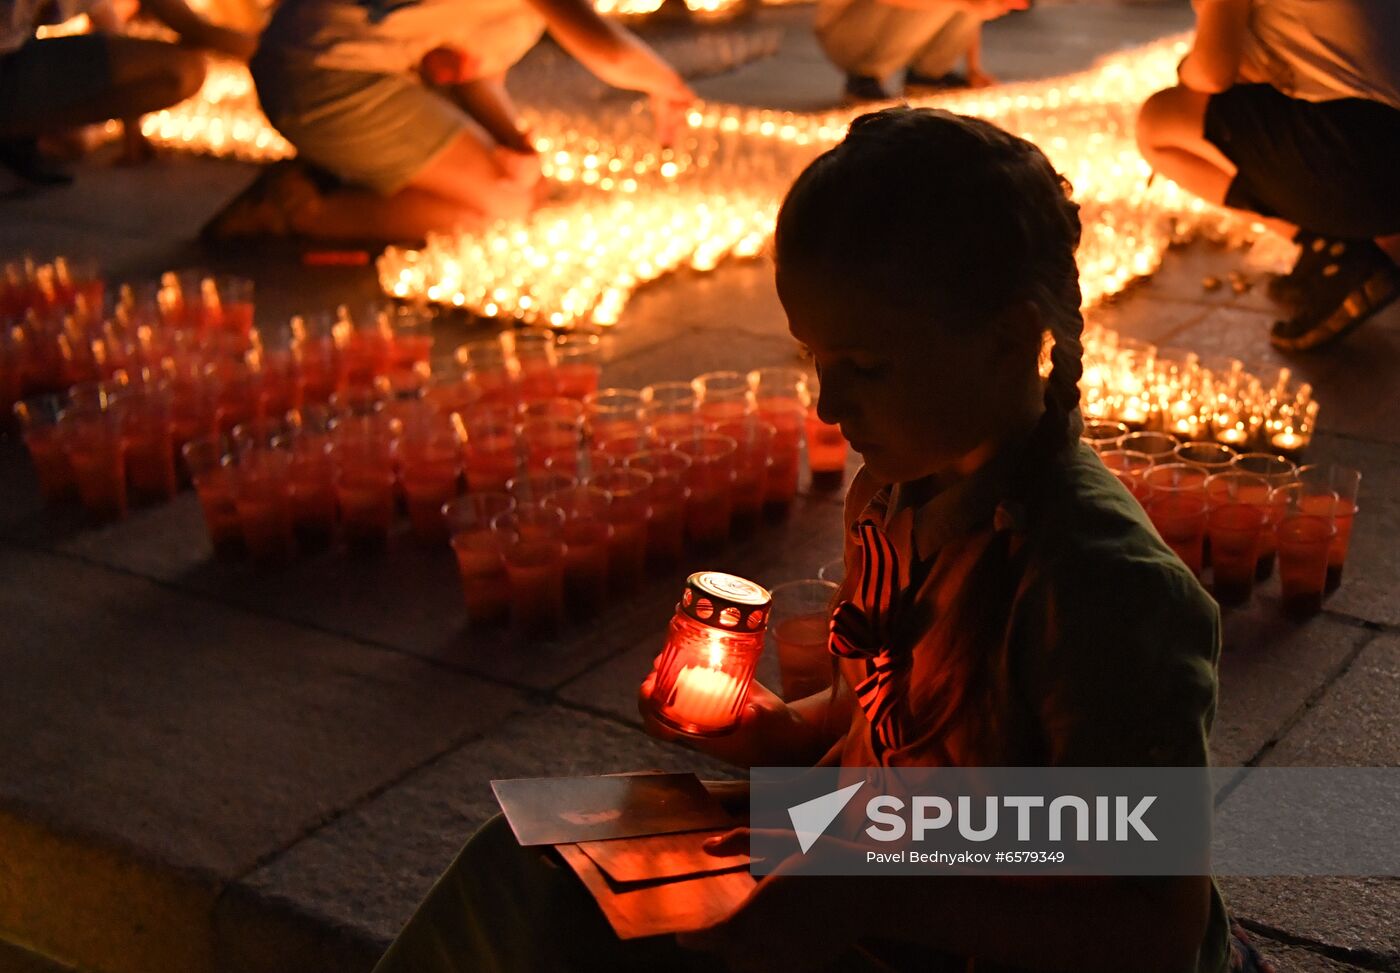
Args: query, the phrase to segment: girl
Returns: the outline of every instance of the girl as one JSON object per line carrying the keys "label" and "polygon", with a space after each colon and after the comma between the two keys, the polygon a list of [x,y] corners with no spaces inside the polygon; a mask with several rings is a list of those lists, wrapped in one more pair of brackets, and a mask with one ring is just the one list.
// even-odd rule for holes
{"label": "girl", "polygon": [[[846,575],[833,618],[831,648],[840,665],[840,689],[788,704],[756,683],[735,733],[690,744],[741,766],[1203,766],[1214,700],[1219,612],[1192,575],[1155,534],[1139,506],[1079,439],[1080,297],[1074,254],[1081,227],[1063,181],[1036,147],[983,121],[929,109],[895,108],[855,119],[846,140],[814,161],[792,187],[779,215],[775,244],[778,289],[793,335],[810,349],[821,376],[819,414],[840,428],[865,462],[846,499]],[[1234,961],[1224,908],[1210,878],[871,878],[803,876],[793,860],[765,879],[728,920],[680,939],[681,952],[647,941],[656,968],[758,969],[1209,971],[1256,968],[1245,946]],[[570,938],[589,924],[557,907],[596,909],[569,899],[497,821],[472,840],[386,957],[380,972],[453,966],[410,966],[408,958],[447,954],[502,955],[484,932],[508,916],[511,934],[565,915]],[[543,888],[548,913],[500,903]],[[718,855],[739,850],[747,836],[738,831],[715,844]],[[630,943],[604,954],[616,966],[631,968]],[[1043,380],[1038,365],[1047,335],[1051,369]],[[643,712],[655,678],[653,672],[640,688]]]}
{"label": "girl", "polygon": [[1319,348],[1341,338],[1400,295],[1400,198],[1394,191],[1395,160],[1400,156],[1400,5],[1388,0],[1194,0],[1198,26],[1193,45],[1179,69],[1179,85],[1151,96],[1138,117],[1137,140],[1152,167],[1204,199],[1263,216],[1274,230],[1304,246],[1294,270],[1270,284],[1270,296],[1291,309],[1292,317],[1273,326],[1272,344],[1287,351]]}
{"label": "girl", "polygon": [[588,0],[286,0],[277,9],[251,66],[259,97],[270,120],[298,150],[300,163],[309,163],[332,179],[310,179],[304,164],[283,165],[272,170],[206,227],[206,237],[291,233],[318,238],[421,239],[428,232],[525,214],[536,203],[540,163],[504,87],[505,72],[548,31],[561,46],[607,83],[649,94],[663,140],[693,96],[680,75],[634,34],[597,14]]}

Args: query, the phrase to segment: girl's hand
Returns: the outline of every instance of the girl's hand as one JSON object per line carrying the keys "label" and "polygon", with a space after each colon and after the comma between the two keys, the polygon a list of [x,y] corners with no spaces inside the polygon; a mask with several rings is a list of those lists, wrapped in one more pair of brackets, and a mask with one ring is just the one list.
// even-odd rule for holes
{"label": "girl's hand", "polygon": [[747,699],[737,727],[726,735],[714,737],[695,737],[678,733],[657,720],[654,715],[650,699],[657,676],[656,667],[661,660],[659,655],[653,662],[653,669],[640,686],[638,696],[638,709],[647,732],[658,739],[681,743],[697,751],[740,767],[762,766],[778,755],[772,752],[771,744],[792,726],[795,718],[786,703],[756,680],[751,683]]}

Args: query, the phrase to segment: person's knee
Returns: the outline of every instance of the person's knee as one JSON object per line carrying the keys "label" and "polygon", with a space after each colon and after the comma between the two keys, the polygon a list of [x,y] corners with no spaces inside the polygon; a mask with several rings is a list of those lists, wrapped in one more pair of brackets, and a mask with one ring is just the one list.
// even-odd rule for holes
{"label": "person's knee", "polygon": [[1156,152],[1164,148],[1183,146],[1203,138],[1204,115],[1209,96],[1181,86],[1177,86],[1156,92],[1145,101],[1138,113],[1135,129],[1137,144],[1150,163]]}

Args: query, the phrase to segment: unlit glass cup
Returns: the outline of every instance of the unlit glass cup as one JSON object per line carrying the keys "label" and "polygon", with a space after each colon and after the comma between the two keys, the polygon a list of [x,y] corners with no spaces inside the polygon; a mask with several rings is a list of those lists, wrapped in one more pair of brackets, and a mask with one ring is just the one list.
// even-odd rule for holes
{"label": "unlit glass cup", "polygon": [[614,594],[630,592],[640,585],[645,569],[647,534],[652,477],[643,470],[618,467],[598,471],[584,481],[585,485],[606,491],[610,498],[606,514],[611,528],[607,553],[608,575],[608,590]]}
{"label": "unlit glass cup", "polygon": [[1122,440],[1130,433],[1127,425],[1120,422],[1100,420],[1085,421],[1083,432],[1080,438],[1083,443],[1100,453],[1121,448]]}
{"label": "unlit glass cup", "polygon": [[60,421],[60,433],[75,480],[80,501],[89,518],[97,523],[126,517],[127,507],[124,442],[116,416],[110,411],[83,407],[66,409]]}
{"label": "unlit glass cup", "polygon": [[555,375],[558,395],[581,401],[588,395],[597,390],[601,374],[602,340],[598,334],[570,333],[559,337],[555,350]]}
{"label": "unlit glass cup", "polygon": [[1197,441],[1182,443],[1176,448],[1175,455],[1177,462],[1196,467],[1210,474],[1226,471],[1232,467],[1236,452],[1229,447],[1218,443]]}
{"label": "unlit glass cup", "polygon": [[291,451],[284,445],[256,446],[246,449],[239,454],[235,471],[235,503],[245,546],[254,560],[264,563],[278,564],[288,562],[295,554],[295,542],[290,484]]}
{"label": "unlit glass cup", "polygon": [[1107,450],[1099,453],[1102,462],[1128,490],[1139,503],[1146,509],[1153,492],[1145,480],[1146,473],[1153,467],[1153,459],[1146,454],[1127,450]]}
{"label": "unlit glass cup", "polygon": [[624,468],[643,470],[653,478],[649,498],[649,514],[646,549],[648,565],[655,569],[669,568],[679,562],[684,550],[687,490],[686,483],[690,462],[688,457],[671,450],[653,449],[631,454],[624,461]]}
{"label": "unlit glass cup", "polygon": [[493,531],[491,524],[495,517],[513,510],[516,502],[504,493],[474,493],[445,503],[442,512],[450,534],[452,547],[456,556],[469,623],[473,626],[487,626],[504,623],[509,614],[510,594],[500,532]]}
{"label": "unlit glass cup", "polygon": [[779,584],[772,591],[773,601],[767,632],[775,647],[780,668],[783,699],[789,702],[829,690],[833,675],[832,657],[828,649],[830,618],[839,585],[830,581],[812,579]]}
{"label": "unlit glass cup", "polygon": [[1203,492],[1173,492],[1153,496],[1149,512],[1150,518],[1164,541],[1199,578],[1204,567],[1204,545],[1207,523],[1208,506]]}
{"label": "unlit glass cup", "polygon": [[588,394],[583,400],[586,413],[586,425],[593,442],[601,447],[604,442],[645,434],[644,405],[642,394],[639,390],[623,388],[607,388]]}
{"label": "unlit glass cup", "polygon": [[730,438],[736,442],[734,473],[732,487],[731,534],[736,538],[747,538],[759,527],[767,491],[769,471],[772,464],[773,442],[777,428],[756,416],[749,416],[739,420],[719,423],[710,427],[711,431]]}
{"label": "unlit glass cup", "polygon": [[59,424],[62,413],[63,400],[59,396],[50,395],[28,399],[15,404],[14,411],[19,422],[24,442],[37,477],[41,494],[46,503],[57,505],[77,498],[77,492],[74,474],[61,438]]}
{"label": "unlit glass cup", "polygon": [[1328,552],[1338,532],[1335,524],[1327,517],[1293,513],[1284,517],[1276,527],[1278,562],[1282,593],[1282,607],[1285,614],[1296,619],[1303,619],[1320,612],[1327,578]]}
{"label": "unlit glass cup", "polygon": [[1340,585],[1355,517],[1359,511],[1358,498],[1361,473],[1357,470],[1333,464],[1300,466],[1296,474],[1301,485],[1300,508],[1303,513],[1330,517],[1338,530],[1329,551],[1326,592],[1335,591]]}
{"label": "unlit glass cup", "polygon": [[291,442],[292,458],[289,473],[289,483],[294,530],[298,546],[308,551],[327,549],[334,540],[338,513],[335,470],[329,434],[303,430],[294,435]]}
{"label": "unlit glass cup", "polygon": [[509,495],[519,504],[542,502],[549,495],[557,491],[571,488],[577,485],[577,478],[570,474],[553,470],[537,473],[530,473],[515,477],[506,483],[504,492]]}
{"label": "unlit glass cup", "polygon": [[564,615],[564,570],[567,550],[563,538],[565,515],[561,510],[527,502],[494,518],[491,524],[501,546],[509,588],[511,627],[522,638],[554,638],[562,631]]}
{"label": "unlit glass cup", "polygon": [[447,526],[442,515],[442,506],[457,495],[462,466],[462,444],[452,425],[441,423],[419,428],[403,438],[400,448],[401,463],[400,478],[412,530],[417,540],[427,545],[441,545],[448,537]]}
{"label": "unlit glass cup", "polygon": [[1241,503],[1252,505],[1260,510],[1264,520],[1259,538],[1255,580],[1265,580],[1272,574],[1276,548],[1274,540],[1274,509],[1269,499],[1272,488],[1269,480],[1262,476],[1238,471],[1234,466],[1223,472],[1213,474],[1206,479],[1205,488],[1208,502],[1212,509],[1226,504]]}
{"label": "unlit glass cup", "polygon": [[235,498],[233,458],[228,441],[223,436],[209,435],[189,440],[182,448],[182,457],[186,468],[189,472],[199,500],[211,545],[216,557],[229,558],[242,556],[246,551],[243,540]]}
{"label": "unlit glass cup", "polygon": [[1168,464],[1174,461],[1176,448],[1179,444],[1179,440],[1170,434],[1155,432],[1133,432],[1124,437],[1119,447],[1121,449],[1145,454],[1152,458],[1155,464]]}
{"label": "unlit glass cup", "polygon": [[1212,505],[1209,511],[1207,529],[1211,548],[1212,592],[1221,605],[1240,605],[1250,598],[1257,568],[1260,537],[1267,523],[1267,508],[1251,503],[1228,502]]}
{"label": "unlit glass cup", "polygon": [[556,508],[564,512],[563,539],[566,546],[564,577],[565,606],[571,618],[590,619],[605,607],[608,593],[608,557],[612,532],[609,514],[612,498],[608,492],[595,486],[571,486],[545,494],[543,506]]}
{"label": "unlit glass cup", "polygon": [[520,459],[515,412],[513,408],[495,406],[476,409],[466,422],[467,438],[465,449],[465,475],[469,489],[474,492],[503,492],[507,482],[517,475]]}
{"label": "unlit glass cup", "polygon": [[692,381],[698,403],[697,407],[702,423],[709,424],[739,419],[753,410],[749,382],[746,376],[736,371],[713,371],[696,376]]}
{"label": "unlit glass cup", "polygon": [[700,433],[675,444],[673,448],[690,460],[690,465],[683,478],[687,488],[686,515],[686,538],[697,550],[712,552],[722,547],[729,535],[737,443],[729,437],[711,433]]}

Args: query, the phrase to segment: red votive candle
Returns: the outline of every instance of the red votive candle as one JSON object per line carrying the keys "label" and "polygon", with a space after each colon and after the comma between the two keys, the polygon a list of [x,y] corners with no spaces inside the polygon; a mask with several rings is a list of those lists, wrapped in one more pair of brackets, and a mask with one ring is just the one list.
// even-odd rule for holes
{"label": "red votive candle", "polygon": [[24,442],[37,477],[41,494],[47,504],[58,504],[77,499],[76,481],[60,431],[59,423],[62,415],[62,399],[57,396],[42,396],[15,403],[14,411],[20,425]]}
{"label": "red votive candle", "polygon": [[721,735],[732,731],[740,719],[757,662],[763,651],[765,628],[771,597],[766,590],[750,581],[718,572],[703,572],[690,576],[670,626],[667,643],[657,667],[649,701],[656,720],[679,732],[697,736]]}
{"label": "red votive candle", "polygon": [[442,513],[443,505],[457,496],[461,465],[461,444],[450,426],[435,425],[406,434],[401,444],[401,481],[411,526],[416,539],[425,544],[440,545],[448,539],[448,528]]}
{"label": "red votive candle", "polygon": [[64,412],[60,425],[61,433],[83,508],[92,520],[99,522],[123,518],[127,512],[124,443],[115,414],[81,406]]}
{"label": "red votive candle", "polygon": [[194,485],[201,507],[211,545],[216,557],[229,558],[242,556],[246,552],[235,498],[235,478],[229,444],[224,437],[210,435],[193,439],[182,446],[182,458]]}
{"label": "red votive candle", "polygon": [[702,423],[710,425],[739,419],[753,411],[753,398],[747,377],[736,371],[716,371],[702,374],[691,380],[698,401],[697,410]]}
{"label": "red votive candle", "polygon": [[513,408],[494,406],[477,409],[468,420],[466,426],[468,435],[465,451],[465,471],[469,489],[474,492],[504,492],[507,481],[516,476],[519,460],[515,415]]}
{"label": "red votive candle", "polygon": [[642,394],[639,390],[622,388],[607,388],[588,394],[583,400],[586,417],[586,427],[593,442],[601,447],[604,442],[645,433],[644,406]]}
{"label": "red votive candle", "polygon": [[646,560],[649,501],[653,481],[651,475],[640,469],[612,468],[596,471],[584,484],[607,491],[611,498],[607,513],[611,528],[607,556],[609,591],[615,594],[629,592],[638,587],[644,574]]}
{"label": "red votive candle", "polygon": [[169,393],[151,389],[125,392],[115,398],[112,406],[118,417],[124,441],[129,498],[136,503],[159,503],[173,498],[178,488]]}
{"label": "red votive candle", "polygon": [[1220,605],[1236,605],[1247,601],[1252,591],[1258,558],[1259,539],[1268,518],[1264,509],[1254,504],[1237,502],[1228,502],[1211,506],[1208,517],[1208,531],[1212,555],[1213,594]]}
{"label": "red votive candle", "polygon": [[535,503],[518,505],[514,511],[498,515],[491,524],[501,544],[509,587],[511,627],[521,638],[554,638],[561,632],[564,615],[564,578],[566,547],[563,538],[564,513],[556,508],[547,508]]}
{"label": "red votive candle", "polygon": [[295,550],[290,483],[291,452],[283,447],[261,448],[256,447],[244,451],[239,455],[235,473],[235,503],[245,547],[255,560],[267,563],[283,563],[291,559]]}
{"label": "red votive candle", "polygon": [[1361,473],[1354,469],[1330,464],[1299,467],[1297,474],[1302,490],[1299,505],[1302,513],[1329,516],[1338,530],[1329,550],[1326,591],[1330,593],[1340,586],[1355,517],[1359,509],[1357,503]]}
{"label": "red votive candle", "polygon": [[1146,509],[1152,495],[1152,491],[1145,481],[1145,474],[1154,466],[1151,456],[1134,451],[1122,450],[1107,450],[1099,454],[1102,462],[1128,490],[1139,503]]}
{"label": "red votive candle", "polygon": [[683,477],[687,489],[686,512],[686,538],[697,550],[713,552],[721,547],[729,537],[735,458],[737,447],[735,440],[718,434],[702,433],[676,443],[674,450],[690,459],[690,467]]}
{"label": "red votive candle", "polygon": [[338,506],[334,463],[331,454],[331,445],[328,435],[313,433],[298,434],[293,440],[293,458],[290,471],[290,487],[294,532],[299,545],[307,550],[321,550],[330,546],[335,534]]}
{"label": "red votive candle", "polygon": [[754,415],[741,420],[722,423],[711,427],[711,431],[735,440],[736,444],[734,476],[732,487],[731,535],[737,538],[748,537],[759,525],[767,491],[769,471],[772,464],[772,450],[777,428]]}
{"label": "red votive candle", "polygon": [[545,472],[545,461],[554,457],[570,458],[575,457],[581,447],[582,437],[582,426],[575,420],[547,418],[531,418],[520,423],[520,434],[525,446],[527,468],[529,472]]}
{"label": "red votive candle", "polygon": [[513,510],[516,502],[510,497],[499,493],[477,493],[449,501],[443,508],[443,515],[451,535],[451,542],[457,561],[469,623],[474,626],[486,626],[504,623],[509,616],[509,586],[506,573],[501,535],[491,529],[491,521],[497,516]]}
{"label": "red votive candle", "polygon": [[1203,571],[1203,550],[1207,519],[1207,503],[1202,493],[1184,493],[1170,492],[1154,496],[1150,503],[1149,516],[1164,541],[1198,577]]}
{"label": "red votive candle", "polygon": [[648,566],[662,570],[676,564],[683,554],[685,536],[687,487],[684,482],[691,462],[688,457],[671,450],[652,449],[630,455],[623,461],[626,468],[639,469],[649,474],[653,480],[650,492],[646,551]]}
{"label": "red votive candle", "polygon": [[775,428],[772,444],[772,462],[769,468],[764,507],[765,515],[771,520],[780,520],[786,516],[796,495],[800,475],[802,434],[806,419],[806,407],[797,402],[781,399],[762,399],[759,404],[759,416]]}
{"label": "red votive candle", "polygon": [[1328,551],[1337,533],[1337,528],[1329,518],[1302,514],[1290,514],[1280,521],[1276,529],[1283,612],[1291,617],[1301,619],[1320,612],[1327,578]]}
{"label": "red votive candle", "polygon": [[601,337],[593,334],[568,334],[560,337],[555,348],[555,376],[558,394],[572,399],[581,400],[597,390],[601,374]]}
{"label": "red votive candle", "polygon": [[608,556],[612,531],[608,514],[613,497],[604,490],[591,486],[576,486],[556,490],[544,496],[543,505],[561,510],[565,516],[562,538],[566,546],[564,574],[564,589],[566,609],[572,618],[585,619],[596,615],[606,604],[608,589]]}

